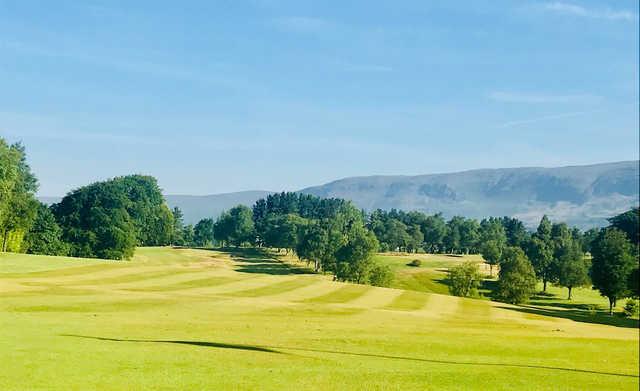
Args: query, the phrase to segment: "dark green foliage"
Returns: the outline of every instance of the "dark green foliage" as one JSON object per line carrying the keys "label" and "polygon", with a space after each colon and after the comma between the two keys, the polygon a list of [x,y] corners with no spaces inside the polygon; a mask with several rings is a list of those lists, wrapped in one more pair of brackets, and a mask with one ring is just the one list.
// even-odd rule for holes
{"label": "dark green foliage", "polygon": [[591,252],[591,249],[593,241],[597,238],[599,231],[599,229],[595,228],[591,228],[583,233],[582,238],[582,247],[585,252]]}
{"label": "dark green foliage", "polygon": [[608,220],[610,222],[610,226],[618,229],[626,234],[631,243],[637,246],[640,242],[640,208],[633,208],[633,209],[613,217]]}
{"label": "dark green foliage", "polygon": [[223,243],[231,244],[237,247],[247,243],[251,244],[255,243],[255,230],[252,210],[244,205],[239,205],[222,214],[215,223],[214,230],[214,237],[219,241]]}
{"label": "dark green foliage", "polygon": [[170,243],[173,231],[173,215],[166,205],[156,181],[152,176],[132,175],[91,184],[70,192],[57,204],[53,206],[53,211],[63,232],[63,238],[70,246],[70,254],[74,256],[116,259],[126,259],[132,257],[135,245],[164,245]]}
{"label": "dark green foliage", "polygon": [[523,222],[515,218],[505,216],[502,219],[502,225],[504,228],[507,240],[507,245],[512,246],[523,247],[529,238],[530,234],[526,229]]}
{"label": "dark green foliage", "polygon": [[558,284],[564,287],[568,288],[568,299],[571,299],[572,288],[589,285],[590,281],[588,275],[590,266],[581,249],[579,241],[575,240],[568,240],[560,245],[556,252],[558,257]]}
{"label": "dark green foliage", "polygon": [[419,267],[420,267],[422,263],[421,260],[417,259],[415,259],[406,264],[408,265],[406,266]]}
{"label": "dark green foliage", "polygon": [[600,291],[601,295],[609,299],[610,309],[611,314],[617,300],[626,296],[629,294],[628,286],[629,276],[637,265],[637,259],[632,252],[632,246],[626,234],[616,228],[608,228],[602,230],[592,245],[592,259],[591,278],[594,287]]}
{"label": "dark green foliage", "polygon": [[522,250],[517,247],[507,247],[504,251],[500,267],[498,286],[496,294],[498,298],[509,303],[516,304],[526,302],[535,290],[536,282],[536,276],[533,267]]}
{"label": "dark green foliage", "polygon": [[337,279],[341,281],[350,281],[358,283],[366,283],[369,281],[370,273],[375,263],[371,259],[371,255],[377,251],[378,245],[377,239],[373,233],[360,224],[355,224],[347,227],[346,236],[346,240],[336,252],[335,256],[339,266],[336,275]]}
{"label": "dark green foliage", "polygon": [[195,234],[193,225],[189,224],[182,228],[181,233],[182,245],[188,246],[192,246],[195,245],[194,240]]}
{"label": "dark green foliage", "polygon": [[385,287],[389,287],[393,281],[394,277],[393,273],[388,265],[384,265],[376,264],[371,269],[369,276],[369,284],[374,286]]}
{"label": "dark green foliage", "polygon": [[485,260],[490,266],[490,275],[493,275],[493,266],[499,263],[504,249],[507,244],[507,236],[503,224],[503,220],[495,218],[483,219],[480,225],[481,234],[479,250]]}
{"label": "dark green foliage", "polygon": [[127,210],[131,202],[117,181],[112,180],[92,184],[73,191],[65,196],[60,203],[53,205],[53,212],[63,232],[62,236],[65,242],[69,243],[69,254],[73,256],[112,259],[126,259],[132,257],[137,240],[136,236],[137,230]]}
{"label": "dark green foliage", "polygon": [[449,289],[452,295],[464,297],[470,297],[477,296],[478,289],[482,281],[482,276],[479,269],[478,264],[470,261],[451,267],[448,271],[449,279]]}
{"label": "dark green foliage", "polygon": [[284,249],[288,252],[295,249],[298,242],[301,229],[307,224],[308,220],[303,218],[296,214],[290,213],[283,215],[271,213],[265,220],[263,224],[263,236],[262,241],[264,246],[280,249]]}
{"label": "dark green foliage", "polygon": [[62,239],[62,230],[57,223],[51,210],[41,202],[38,206],[35,221],[26,235],[24,241],[24,247],[27,253],[45,255],[57,255],[55,256],[67,255],[69,250],[68,246]]}
{"label": "dark green foliage", "polygon": [[496,240],[489,240],[482,243],[480,247],[480,252],[485,260],[490,266],[490,275],[493,276],[493,266],[498,264],[500,261],[504,247],[505,246]]}
{"label": "dark green foliage", "polygon": [[630,317],[637,316],[639,311],[639,307],[638,300],[636,299],[628,299],[623,310],[623,312],[626,317]]}
{"label": "dark green foliage", "polygon": [[628,280],[628,288],[631,295],[636,298],[640,298],[640,270],[636,264],[636,266],[630,274]]}
{"label": "dark green foliage", "polygon": [[193,245],[200,247],[204,247],[211,246],[213,242],[214,238],[214,223],[213,219],[209,218],[205,218],[200,220],[193,229]]}
{"label": "dark green foliage", "polygon": [[431,216],[427,216],[421,228],[424,234],[425,243],[424,244],[425,251],[433,253],[437,253],[443,251],[443,240],[446,233],[446,223],[440,213]]}
{"label": "dark green foliage", "polygon": [[130,175],[130,176],[118,177],[112,180],[124,193],[129,202],[127,207],[127,211],[130,216],[136,231],[137,245],[150,246],[166,245],[171,243],[174,226],[173,214],[166,204],[156,179],[150,176],[136,175]]}
{"label": "dark green foliage", "polygon": [[[557,281],[557,264],[554,260],[556,246],[552,234],[553,226],[547,216],[543,215],[536,232],[532,236],[525,244],[524,249],[534,268],[537,278],[543,281],[543,291],[546,291],[547,283]],[[560,228],[556,228],[556,231],[560,231]]]}
{"label": "dark green foliage", "polygon": [[183,214],[180,208],[174,207],[172,211],[173,219],[173,226],[171,236],[171,244],[178,246],[183,246],[187,244],[184,235],[184,231]]}

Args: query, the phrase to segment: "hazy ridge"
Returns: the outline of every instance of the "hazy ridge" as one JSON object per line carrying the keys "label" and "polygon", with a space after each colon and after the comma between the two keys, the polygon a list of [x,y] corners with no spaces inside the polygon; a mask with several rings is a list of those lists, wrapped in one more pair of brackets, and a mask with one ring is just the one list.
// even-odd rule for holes
{"label": "hazy ridge", "polygon": [[[300,192],[323,197],[337,197],[351,200],[359,207],[367,210],[396,208],[406,210],[417,210],[429,213],[441,212],[447,217],[458,215],[477,218],[508,215],[520,218],[530,226],[534,226],[543,214],[547,214],[554,220],[560,220],[583,228],[606,225],[606,218],[639,204],[640,173],[638,160],[611,163],[551,168],[533,167],[473,170],[460,172],[411,176],[373,176],[345,178],[321,185],[300,190]],[[245,191],[241,192],[199,196],[193,195],[165,195],[170,207],[178,206],[183,210],[186,223],[194,223],[205,217],[216,217],[224,210],[238,204],[251,205],[258,199],[269,195],[270,191]],[[56,202],[60,197],[39,197],[44,203]]]}

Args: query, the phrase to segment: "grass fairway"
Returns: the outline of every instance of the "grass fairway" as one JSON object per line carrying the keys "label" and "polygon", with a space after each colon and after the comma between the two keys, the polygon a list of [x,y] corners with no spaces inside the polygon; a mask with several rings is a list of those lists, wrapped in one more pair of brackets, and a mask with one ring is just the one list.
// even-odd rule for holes
{"label": "grass fairway", "polygon": [[7,254],[0,258],[0,390],[49,389],[76,390],[99,389],[271,389],[418,390],[431,389],[597,389],[636,390],[638,386],[638,322],[613,326],[532,312],[527,308],[431,293],[345,284],[275,261],[253,250],[231,254],[214,251],[158,248],[140,248],[131,262],[115,262]]}

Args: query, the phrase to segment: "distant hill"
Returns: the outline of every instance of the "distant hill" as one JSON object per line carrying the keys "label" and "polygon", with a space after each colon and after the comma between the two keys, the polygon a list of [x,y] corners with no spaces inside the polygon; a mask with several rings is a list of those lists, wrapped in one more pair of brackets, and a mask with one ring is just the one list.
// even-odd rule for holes
{"label": "distant hill", "polygon": [[[627,161],[623,162],[553,168],[536,167],[474,170],[454,173],[407,176],[372,176],[347,178],[299,191],[322,197],[337,197],[352,200],[357,206],[366,210],[387,209],[419,210],[428,213],[442,212],[447,218],[456,215],[479,218],[490,216],[512,216],[521,219],[530,227],[535,227],[543,214],[548,214],[552,220],[565,222],[583,228],[607,225],[605,219],[639,204],[639,161]],[[165,195],[169,206],[182,208],[187,223],[194,223],[205,217],[217,217],[221,212],[239,204],[250,206],[257,200],[271,193],[267,191],[246,191],[242,192],[201,196],[185,195]],[[59,201],[60,197],[39,197],[43,202],[50,203]]]}
{"label": "distant hill", "polygon": [[263,198],[272,193],[267,191],[241,191],[243,192],[226,193],[220,194],[199,196],[189,195],[166,195],[165,197],[169,206],[172,208],[176,206],[180,208],[184,214],[184,221],[188,224],[195,224],[201,219],[207,217],[217,218],[222,212],[240,204],[248,206],[252,206],[258,199]]}
{"label": "distant hill", "polygon": [[429,213],[441,212],[447,217],[458,215],[479,218],[490,216],[515,216],[531,227],[536,225],[544,213],[554,220],[563,221],[583,228],[606,225],[606,219],[639,203],[639,161],[623,162],[553,168],[542,168],[538,167],[474,170],[454,173],[411,176],[374,176],[347,178],[300,191],[322,197],[337,197],[351,200],[358,206],[367,210],[396,208],[406,210],[417,210]]}

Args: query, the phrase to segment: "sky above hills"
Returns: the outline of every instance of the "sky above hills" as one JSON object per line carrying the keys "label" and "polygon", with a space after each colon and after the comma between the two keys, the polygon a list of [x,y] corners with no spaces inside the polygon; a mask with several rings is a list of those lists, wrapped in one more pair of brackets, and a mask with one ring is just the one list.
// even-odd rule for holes
{"label": "sky above hills", "polygon": [[204,194],[253,189],[294,190],[342,177],[377,174],[420,174],[489,167],[554,166],[638,159],[638,0],[594,1],[281,1],[277,0],[177,2],[151,1],[63,1],[52,3],[0,0],[0,135],[10,141],[24,141],[31,165],[40,181],[40,195],[59,195],[91,181],[131,173],[154,174],[167,193]]}

